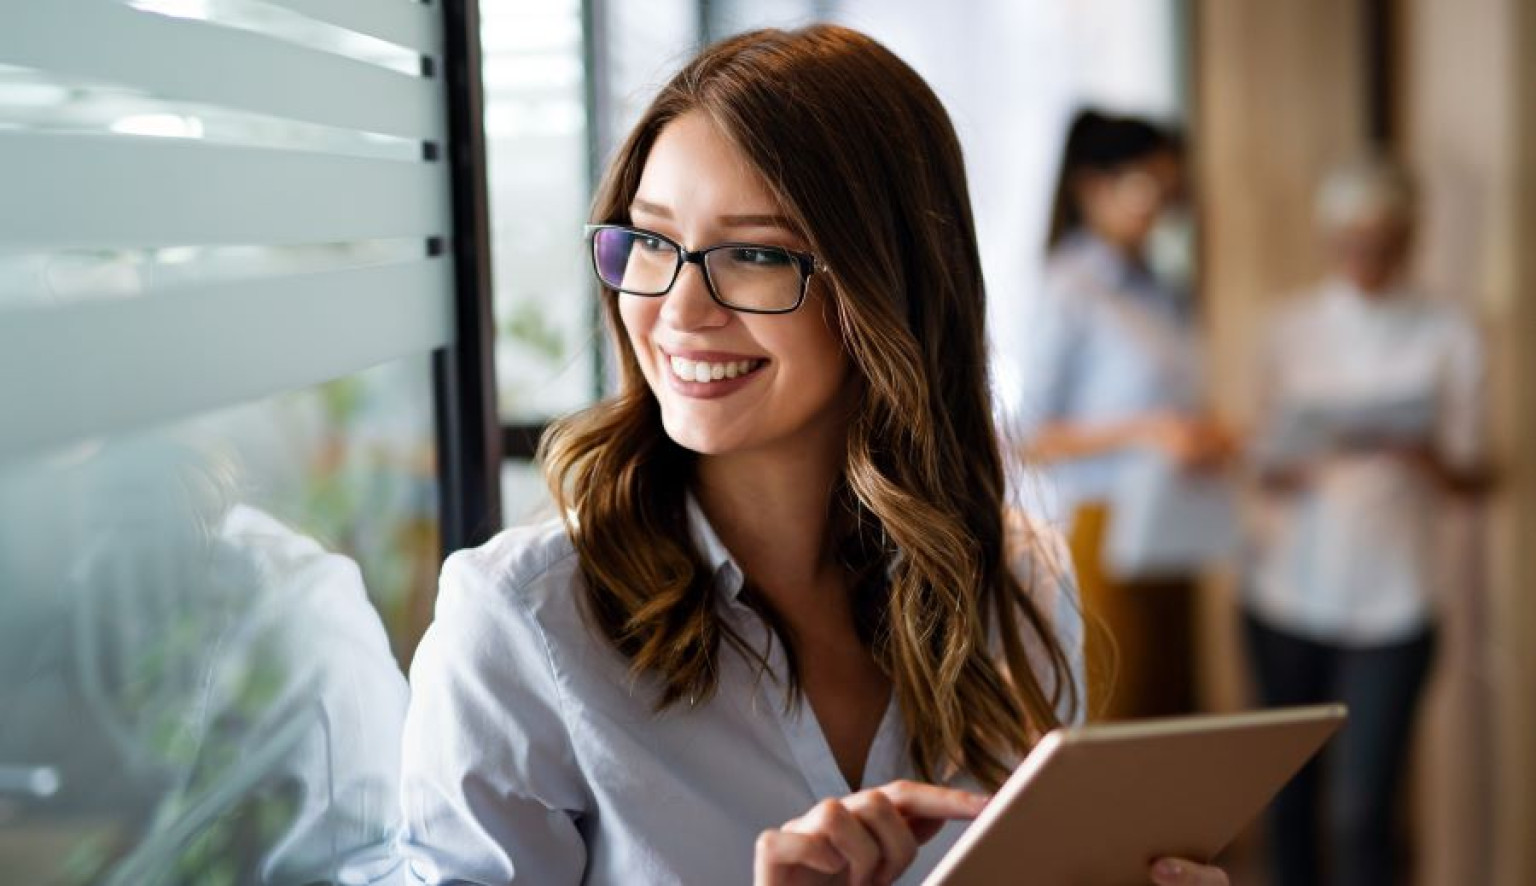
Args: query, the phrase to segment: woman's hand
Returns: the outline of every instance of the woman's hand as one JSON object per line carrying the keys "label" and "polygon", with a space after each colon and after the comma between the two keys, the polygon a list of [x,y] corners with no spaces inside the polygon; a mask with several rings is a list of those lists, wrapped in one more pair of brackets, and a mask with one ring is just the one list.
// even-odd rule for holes
{"label": "woman's hand", "polygon": [[1143,418],[1136,423],[1136,436],[1142,441],[1160,450],[1175,462],[1186,469],[1195,470],[1219,467],[1231,459],[1236,452],[1236,442],[1231,433],[1210,418],[1192,417],[1172,412],[1159,412]]}
{"label": "woman's hand", "polygon": [[754,866],[754,883],[758,886],[818,886],[823,883],[853,886],[888,886],[910,866],[920,845],[935,836],[947,820],[970,820],[980,813],[988,799],[978,794],[908,781],[897,781],[838,799],[823,800],[804,815],[778,828],[765,831],[757,839]]}
{"label": "woman's hand", "polygon": [[1229,880],[1225,872],[1218,868],[1199,864],[1182,859],[1164,858],[1154,863],[1150,872],[1151,882],[1160,886],[1229,886]]}

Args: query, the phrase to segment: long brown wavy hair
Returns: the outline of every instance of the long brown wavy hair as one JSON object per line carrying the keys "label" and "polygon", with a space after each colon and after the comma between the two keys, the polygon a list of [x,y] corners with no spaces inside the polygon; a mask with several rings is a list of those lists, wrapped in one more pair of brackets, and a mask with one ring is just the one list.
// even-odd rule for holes
{"label": "long brown wavy hair", "polygon": [[[960,146],[941,102],[913,70],[869,36],[820,24],[803,30],[749,32],[708,48],[665,85],[616,154],[593,205],[594,223],[627,223],[644,164],[662,128],[686,112],[703,112],[746,155],[830,272],[815,278],[828,294],[864,392],[849,428],[843,472],[831,503],[836,545],[852,568],[856,617],[862,639],[890,679],[910,737],[909,754],[920,776],[930,780],[963,770],[995,788],[1042,732],[1058,724],[1058,708],[1081,705],[1066,655],[1043,614],[1007,563],[1015,540],[1007,528],[1004,460],[990,411],[983,283]],[[668,438],[611,296],[605,308],[621,370],[617,395],[555,424],[540,444],[545,474],[580,558],[586,615],[639,675],[659,680],[658,709],[707,699],[716,687],[722,643],[767,666],[717,612],[712,576],[689,540],[685,502],[695,456]],[[1046,653],[1039,673],[1025,651],[1031,643]],[[782,624],[763,603],[757,604],[771,625]],[[791,654],[791,696],[799,670]],[[778,636],[792,654],[793,636]],[[1039,570],[1028,581],[1052,580]]]}

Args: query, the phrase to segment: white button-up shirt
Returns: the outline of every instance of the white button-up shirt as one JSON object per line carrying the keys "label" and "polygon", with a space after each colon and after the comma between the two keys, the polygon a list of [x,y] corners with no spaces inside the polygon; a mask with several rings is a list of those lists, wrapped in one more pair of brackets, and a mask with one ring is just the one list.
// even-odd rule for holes
{"label": "white button-up shirt", "polygon": [[[1251,611],[1269,624],[1322,641],[1351,645],[1396,642],[1422,627],[1432,615],[1435,582],[1440,578],[1444,554],[1436,528],[1447,502],[1431,478],[1399,457],[1381,452],[1332,455],[1301,494],[1266,498],[1258,517],[1255,575],[1247,588]],[[1341,281],[1333,281],[1283,309],[1270,327],[1260,384],[1261,427],[1284,408],[1385,403],[1420,397],[1432,400],[1435,411],[1431,443],[1451,465],[1474,468],[1484,456],[1484,360],[1476,327],[1453,305],[1402,292],[1371,300]]]}
{"label": "white button-up shirt", "polygon": [[[715,575],[723,614],[743,637],[769,651],[772,673],[761,678],[742,656],[721,645],[717,694],[706,702],[654,712],[655,684],[631,681],[626,663],[584,620],[577,600],[583,590],[577,554],[559,521],[505,531],[479,549],[456,553],[444,565],[435,621],[424,638],[411,667],[412,698],[405,726],[402,783],[404,830],[400,844],[412,879],[429,883],[534,884],[733,884],[750,882],[756,836],[803,814],[820,800],[854,791],[846,782],[808,704],[786,710],[782,688],[785,660],[761,618],[738,599],[744,577],[693,501],[688,502],[693,542]],[[1073,680],[1082,687],[1082,624],[1066,555],[1057,538],[1039,535],[1052,549],[1015,564],[1073,660]],[[881,722],[864,771],[868,786],[913,777],[900,709],[892,702]],[[918,883],[956,839],[965,824],[951,823],[926,846],[901,883]],[[951,784],[976,789],[964,776]]]}

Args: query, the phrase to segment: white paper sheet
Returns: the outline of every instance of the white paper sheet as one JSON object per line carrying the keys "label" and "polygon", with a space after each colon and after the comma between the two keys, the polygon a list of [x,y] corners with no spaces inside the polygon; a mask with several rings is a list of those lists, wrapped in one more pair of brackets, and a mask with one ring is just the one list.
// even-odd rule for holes
{"label": "white paper sheet", "polygon": [[1133,456],[1122,473],[1113,500],[1102,556],[1105,570],[1113,578],[1126,579],[1192,574],[1221,563],[1235,554],[1239,541],[1239,518],[1234,484],[1228,472],[1217,470],[1189,472],[1161,453],[1149,451]]}

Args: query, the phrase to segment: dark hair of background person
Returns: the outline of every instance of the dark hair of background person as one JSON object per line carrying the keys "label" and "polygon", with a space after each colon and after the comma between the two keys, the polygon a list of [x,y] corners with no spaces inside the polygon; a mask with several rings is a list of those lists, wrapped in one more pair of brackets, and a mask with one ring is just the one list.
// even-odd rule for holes
{"label": "dark hair of background person", "polygon": [[[834,541],[855,577],[854,604],[861,638],[889,676],[909,734],[909,752],[919,775],[928,781],[962,769],[995,788],[1039,736],[1059,723],[1058,704],[1080,705],[1066,654],[1024,582],[1055,592],[1055,578],[1044,564],[1022,579],[1007,564],[1022,539],[1005,512],[1005,468],[990,405],[983,280],[960,146],[942,103],[917,73],[876,41],[850,29],[822,24],[797,31],[764,30],[740,35],[706,49],[664,87],[618,151],[593,205],[594,223],[626,223],[648,154],[665,125],[688,112],[704,112],[756,168],[828,271],[812,277],[812,296],[800,310],[820,310],[838,326],[862,391],[849,427],[845,464],[830,506]],[[658,708],[703,701],[715,692],[722,641],[765,668],[767,664],[716,611],[712,577],[690,544],[684,502],[695,456],[670,440],[622,325],[617,298],[610,290],[605,309],[622,373],[617,395],[553,425],[540,445],[547,480],[582,563],[585,613],[638,676],[660,681]],[[799,692],[793,638],[760,599],[756,604],[791,655],[786,704]],[[1030,634],[1042,644],[1044,665],[1033,667],[1024,645]]]}
{"label": "dark hair of background person", "polygon": [[1068,131],[1053,197],[1049,229],[1046,245],[1048,251],[1055,248],[1064,239],[1083,225],[1084,219],[1076,198],[1077,183],[1084,173],[1113,173],[1130,164],[1164,153],[1182,154],[1183,143],[1180,134],[1141,118],[1114,116],[1092,109],[1082,109],[1077,112]]}

